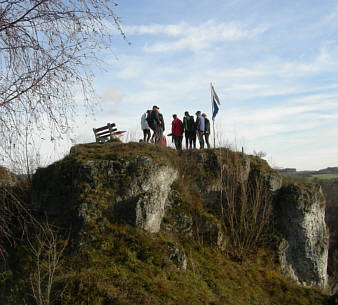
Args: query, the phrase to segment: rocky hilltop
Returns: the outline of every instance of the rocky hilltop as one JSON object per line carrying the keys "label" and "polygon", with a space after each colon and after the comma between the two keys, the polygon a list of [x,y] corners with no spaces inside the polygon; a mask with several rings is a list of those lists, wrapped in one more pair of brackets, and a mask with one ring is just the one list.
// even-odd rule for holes
{"label": "rocky hilltop", "polygon": [[[62,160],[37,171],[33,178],[31,199],[34,211],[65,232],[71,230],[68,234],[67,263],[63,272],[68,275],[64,278],[60,277],[58,285],[63,287],[62,304],[83,304],[79,301],[85,293],[92,304],[285,304],[320,304],[324,299],[318,292],[300,287],[326,288],[327,282],[328,231],[325,222],[325,200],[320,187],[314,184],[287,183],[261,159],[225,149],[194,150],[178,152],[174,150],[143,143],[117,143],[78,145],[72,148],[70,154]],[[283,287],[274,292],[276,280]]]}

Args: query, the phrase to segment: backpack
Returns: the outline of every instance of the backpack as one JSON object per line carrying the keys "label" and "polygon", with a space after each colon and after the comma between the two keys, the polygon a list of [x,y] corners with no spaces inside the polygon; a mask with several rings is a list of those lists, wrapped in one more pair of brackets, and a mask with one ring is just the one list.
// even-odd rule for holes
{"label": "backpack", "polygon": [[162,138],[162,146],[167,146],[166,142],[166,138],[164,135]]}
{"label": "backpack", "polygon": [[158,114],[160,125],[161,126],[163,131],[165,130],[165,128],[163,116],[161,113],[158,113]]}
{"label": "backpack", "polygon": [[156,118],[157,116],[154,110],[150,112],[146,119],[150,128],[153,129],[155,128],[155,125],[157,122]]}

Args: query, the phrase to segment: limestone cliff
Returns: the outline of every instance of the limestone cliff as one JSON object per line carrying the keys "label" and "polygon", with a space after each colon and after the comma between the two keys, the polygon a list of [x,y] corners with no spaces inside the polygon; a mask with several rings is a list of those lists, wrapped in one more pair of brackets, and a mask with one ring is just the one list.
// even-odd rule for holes
{"label": "limestone cliff", "polygon": [[[320,190],[315,185],[307,186],[292,185],[287,187],[282,187],[282,177],[259,158],[231,152],[226,149],[178,152],[144,143],[121,144],[123,143],[82,145],[74,147],[67,158],[44,169],[38,170],[33,180],[33,202],[35,207],[43,213],[47,213],[58,225],[69,226],[79,234],[80,244],[97,239],[97,234],[110,224],[126,223],[152,233],[161,231],[184,236],[215,247],[219,251],[227,251],[230,245],[228,231],[223,221],[225,219],[224,210],[231,194],[242,197],[249,202],[247,192],[253,194],[252,186],[257,185],[257,181],[261,181],[260,187],[265,197],[271,198],[274,203],[274,216],[278,219],[281,241],[279,245],[280,253],[279,257],[282,270],[287,276],[301,284],[309,286],[325,287],[327,282],[326,270],[328,246],[328,233],[324,219],[324,209],[325,201]],[[181,269],[187,269],[185,249],[169,242],[168,246],[170,259]],[[247,206],[250,216],[260,218],[262,213],[250,214],[251,207]],[[264,199],[255,189],[255,196],[260,200]]]}
{"label": "limestone cliff", "polygon": [[278,203],[278,218],[283,239],[279,247],[280,251],[279,255],[282,269],[285,274],[299,283],[308,286],[318,286],[325,289],[327,283],[327,274],[328,242],[329,238],[328,231],[325,221],[325,200],[321,188],[313,184],[302,184],[304,185],[291,184],[280,191]]}

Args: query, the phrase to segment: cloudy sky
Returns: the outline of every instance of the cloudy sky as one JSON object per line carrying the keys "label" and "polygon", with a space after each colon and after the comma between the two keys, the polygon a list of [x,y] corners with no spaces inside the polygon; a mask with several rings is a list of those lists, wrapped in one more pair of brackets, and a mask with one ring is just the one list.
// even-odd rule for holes
{"label": "cloudy sky", "polygon": [[211,118],[210,81],[221,99],[221,107],[215,121],[217,143],[243,149],[248,153],[263,151],[267,154],[266,160],[273,166],[295,167],[299,170],[338,166],[338,1],[292,0],[277,1],[259,0],[255,1],[243,0],[139,0],[121,0],[115,12],[122,18],[122,26],[131,45],[124,41],[117,33],[112,46],[113,52],[102,53],[107,71],[98,71],[94,84],[103,101],[96,111],[95,119],[78,117],[78,138],[93,141],[92,129],[114,120],[120,129],[130,131],[129,138],[138,138],[140,134],[140,117],[145,110],[157,104],[165,118],[168,134],[170,127],[172,114],[176,112],[180,118],[187,109],[192,115],[199,109]]}

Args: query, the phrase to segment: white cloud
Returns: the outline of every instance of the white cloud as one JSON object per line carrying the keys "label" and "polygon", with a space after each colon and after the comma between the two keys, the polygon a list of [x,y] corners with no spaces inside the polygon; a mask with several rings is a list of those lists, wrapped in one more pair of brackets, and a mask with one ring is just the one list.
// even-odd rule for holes
{"label": "white cloud", "polygon": [[213,20],[210,20],[206,22],[195,26],[183,22],[175,25],[162,25],[156,24],[150,25],[128,26],[125,28],[127,33],[131,35],[166,35],[173,39],[154,43],[146,46],[145,50],[149,52],[165,52],[181,50],[186,50],[197,51],[205,49],[209,49],[216,43],[222,43],[247,39],[251,39],[263,33],[267,30],[267,26],[261,26],[253,28],[250,28],[238,22],[220,23]]}
{"label": "white cloud", "polygon": [[124,27],[125,31],[126,31],[127,35],[159,35],[164,34],[170,36],[175,36],[182,35],[188,26],[185,22],[181,22],[180,24],[174,25],[164,25],[156,24],[148,25],[128,26]]}
{"label": "white cloud", "polygon": [[114,88],[108,88],[110,87],[106,88],[102,96],[102,99],[104,103],[117,104],[121,103],[124,99],[125,98],[125,94],[118,89]]}

